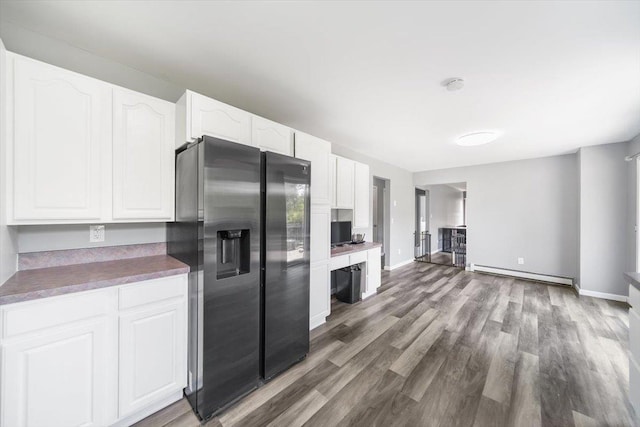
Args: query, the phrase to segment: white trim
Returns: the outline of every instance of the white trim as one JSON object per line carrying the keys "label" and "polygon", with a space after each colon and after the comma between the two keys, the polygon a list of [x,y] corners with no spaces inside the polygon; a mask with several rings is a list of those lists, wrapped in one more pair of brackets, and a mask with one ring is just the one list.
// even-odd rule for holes
{"label": "white trim", "polygon": [[573,286],[573,280],[572,278],[533,273],[514,270],[471,264],[470,267],[470,271],[475,271],[517,277],[526,279],[542,281],[565,285]]}
{"label": "white trim", "polygon": [[580,296],[587,296],[596,298],[609,300],[623,302],[628,302],[628,297],[623,295],[613,294],[587,290],[583,290],[578,287],[578,292]]}
{"label": "white trim", "polygon": [[174,392],[162,400],[157,401],[142,409],[116,421],[110,427],[119,427],[130,426],[164,408],[183,398],[183,390],[179,390]]}
{"label": "white trim", "polygon": [[375,289],[369,292],[366,292],[362,294],[362,300],[363,300],[377,294],[377,289]]}
{"label": "white trim", "polygon": [[401,267],[405,266],[414,262],[414,259],[410,259],[397,264],[396,264],[392,266],[386,266],[385,265],[384,270],[389,271],[391,271]]}
{"label": "white trim", "polygon": [[310,319],[309,331],[310,330],[312,330],[320,326],[325,323],[326,323],[326,315],[327,314],[323,313],[322,314],[314,316],[314,318]]}

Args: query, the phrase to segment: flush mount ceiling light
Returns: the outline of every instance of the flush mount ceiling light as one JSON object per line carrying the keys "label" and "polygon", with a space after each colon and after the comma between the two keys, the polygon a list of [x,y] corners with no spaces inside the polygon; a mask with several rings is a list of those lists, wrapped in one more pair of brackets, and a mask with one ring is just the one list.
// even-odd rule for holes
{"label": "flush mount ceiling light", "polygon": [[476,146],[486,144],[491,142],[495,140],[500,136],[500,132],[488,131],[481,131],[467,134],[457,138],[456,143],[461,146]]}
{"label": "flush mount ceiling light", "polygon": [[448,91],[457,91],[463,88],[464,86],[464,80],[461,78],[451,78],[444,82],[444,85]]}

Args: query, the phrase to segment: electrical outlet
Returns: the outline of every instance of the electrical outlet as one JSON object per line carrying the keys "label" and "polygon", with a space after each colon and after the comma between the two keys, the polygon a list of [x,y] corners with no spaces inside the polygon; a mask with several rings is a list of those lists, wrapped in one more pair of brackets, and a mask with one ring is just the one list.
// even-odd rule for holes
{"label": "electrical outlet", "polygon": [[524,258],[522,257],[518,257],[517,261],[519,265],[524,265]]}
{"label": "electrical outlet", "polygon": [[394,224],[394,218],[391,218],[391,224]]}
{"label": "electrical outlet", "polygon": [[401,253],[401,249],[398,249],[398,255],[402,254]]}
{"label": "electrical outlet", "polygon": [[394,207],[398,206],[397,205],[397,201],[395,199],[393,202]]}
{"label": "electrical outlet", "polygon": [[104,242],[105,240],[105,226],[103,225],[90,225],[89,228],[89,240],[91,243]]}

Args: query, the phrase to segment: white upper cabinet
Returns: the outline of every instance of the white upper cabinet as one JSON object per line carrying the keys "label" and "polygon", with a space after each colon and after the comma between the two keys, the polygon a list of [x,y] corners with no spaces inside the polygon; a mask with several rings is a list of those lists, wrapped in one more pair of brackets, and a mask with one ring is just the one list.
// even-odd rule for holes
{"label": "white upper cabinet", "polygon": [[172,103],[125,89],[115,88],[113,95],[113,220],[154,220],[163,221],[172,220],[174,212],[174,122],[175,107]]}
{"label": "white upper cabinet", "polygon": [[9,186],[9,223],[39,223],[60,220],[99,220],[109,208],[109,197],[104,197],[109,185],[110,171],[105,165],[109,164],[111,147],[111,86],[103,82],[17,55],[10,54],[10,80],[13,84],[9,99],[8,111],[14,127],[13,138],[9,138],[7,154],[10,179],[14,181]]}
{"label": "white upper cabinet", "polygon": [[345,158],[337,156],[336,167],[336,204],[338,209],[354,209],[354,184],[355,162]]}
{"label": "white upper cabinet", "polygon": [[186,127],[187,130],[186,141],[177,140],[177,145],[181,145],[185,142],[189,142],[202,136],[207,135],[252,146],[251,139],[252,134],[251,123],[251,114],[247,112],[188,90],[184,95],[185,99]]}
{"label": "white upper cabinet", "polygon": [[354,210],[353,217],[354,221],[353,228],[364,228],[369,226],[370,208],[370,196],[369,173],[369,166],[363,163],[355,162],[354,175]]}
{"label": "white upper cabinet", "polygon": [[337,156],[331,154],[329,157],[329,180],[330,194],[329,192],[330,200],[330,205],[332,209],[337,208],[337,193],[336,176],[337,160]]}
{"label": "white upper cabinet", "polygon": [[331,188],[332,179],[330,179],[330,167],[329,163],[331,154],[331,143],[301,132],[295,132],[295,157],[310,161],[311,163],[311,203],[319,205],[330,205],[332,193]]}
{"label": "white upper cabinet", "polygon": [[252,118],[252,145],[259,147],[262,151],[270,151],[290,156],[293,156],[293,132],[290,128],[275,122],[254,115]]}

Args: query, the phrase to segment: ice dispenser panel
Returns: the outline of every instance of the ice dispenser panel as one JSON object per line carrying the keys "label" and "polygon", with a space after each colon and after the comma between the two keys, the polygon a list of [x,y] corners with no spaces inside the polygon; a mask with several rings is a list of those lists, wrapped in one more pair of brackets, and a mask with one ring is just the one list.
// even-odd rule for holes
{"label": "ice dispenser panel", "polygon": [[238,230],[224,230],[218,231],[217,236],[218,243],[217,252],[217,278],[222,279],[248,273],[250,272],[250,229],[240,229]]}

